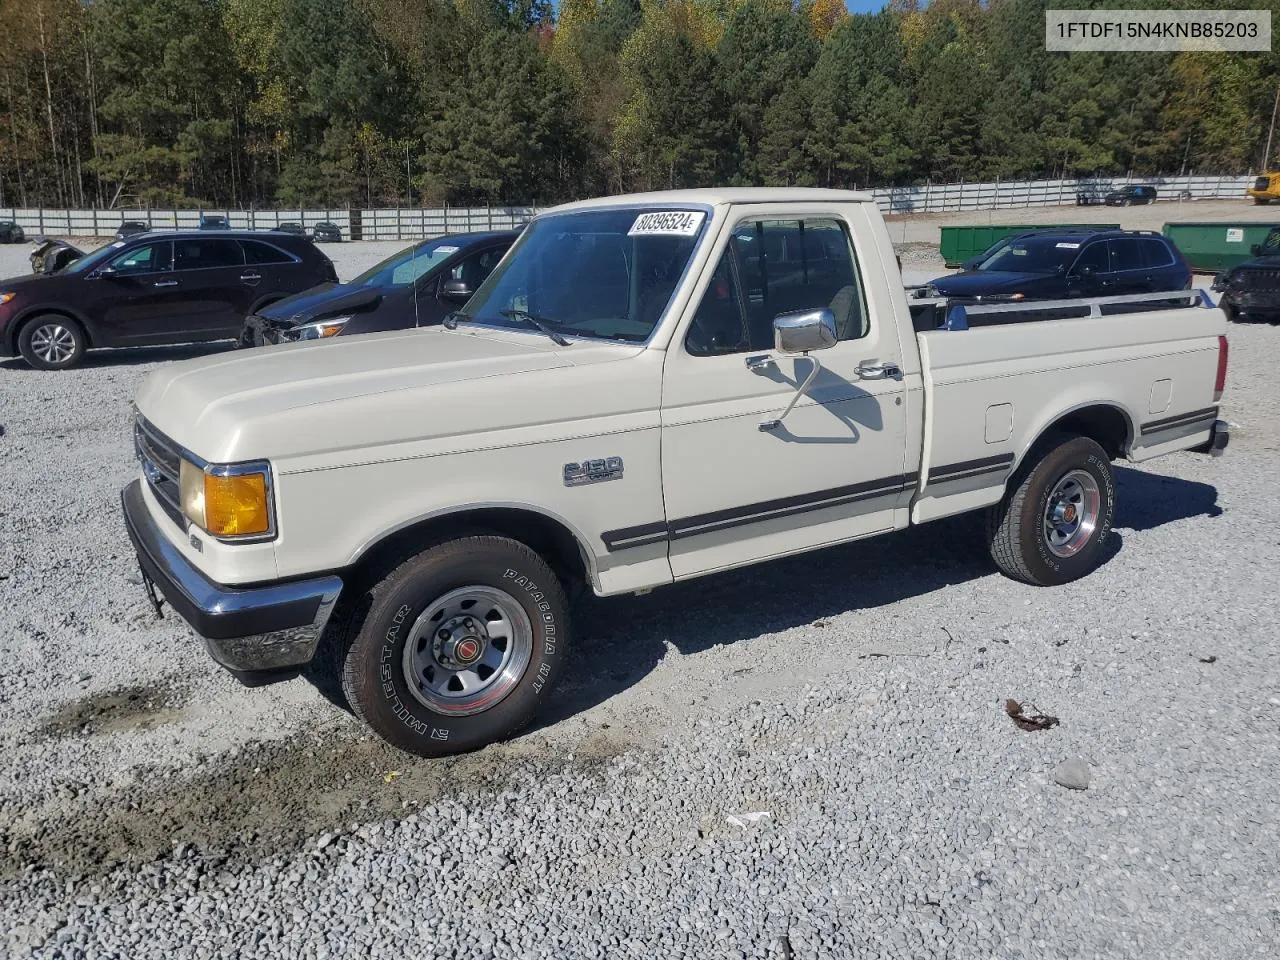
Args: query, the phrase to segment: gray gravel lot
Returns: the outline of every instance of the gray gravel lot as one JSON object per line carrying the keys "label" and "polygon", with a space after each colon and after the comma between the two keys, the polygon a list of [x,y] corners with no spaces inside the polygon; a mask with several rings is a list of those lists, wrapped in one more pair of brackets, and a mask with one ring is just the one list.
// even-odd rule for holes
{"label": "gray gravel lot", "polygon": [[[1107,563],[1085,581],[1042,591],[997,576],[979,543],[979,522],[968,517],[625,599],[587,602],[580,614],[576,662],[554,715],[518,740],[445,762],[413,759],[385,747],[301,680],[249,691],[219,672],[179,620],[157,621],[144,601],[118,511],[118,491],[133,475],[127,406],[139,378],[157,364],[211,348],[161,348],[94,356],[83,368],[58,375],[0,361],[0,957],[629,957],[1268,958],[1280,939],[1278,607],[1274,585],[1280,550],[1272,505],[1280,500],[1280,327],[1233,326],[1226,415],[1237,428],[1223,459],[1183,454],[1117,472],[1121,500]],[[1005,715],[1005,698],[1060,719],[1053,729],[1027,733]],[[1053,779],[1060,763],[1077,757],[1090,765],[1088,790],[1066,789]],[[348,243],[332,250],[344,278],[358,271],[345,257],[385,256]],[[919,252],[912,269],[937,269]]]}

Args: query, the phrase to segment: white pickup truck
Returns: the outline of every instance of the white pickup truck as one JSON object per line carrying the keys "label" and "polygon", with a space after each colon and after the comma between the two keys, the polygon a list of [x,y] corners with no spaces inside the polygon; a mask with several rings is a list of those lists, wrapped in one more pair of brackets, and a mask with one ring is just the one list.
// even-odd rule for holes
{"label": "white pickup truck", "polygon": [[1061,585],[1091,572],[1114,518],[1113,459],[1142,461],[1184,448],[1219,453],[1229,437],[1217,410],[1226,375],[1226,317],[1197,291],[1047,304],[956,306],[908,299],[885,224],[869,194],[801,189],[720,189],[604,198],[557,207],[538,216],[462,309],[437,327],[275,347],[173,364],[150,375],[137,392],[135,443],[143,474],[122,493],[125,517],[152,600],[158,593],[202,635],[213,658],[251,684],[329,668],[355,711],[385,740],[424,756],[468,750],[511,735],[531,720],[565,667],[571,632],[566,592],[580,584],[600,595],[624,594],[984,508],[994,565],[1027,584]]}

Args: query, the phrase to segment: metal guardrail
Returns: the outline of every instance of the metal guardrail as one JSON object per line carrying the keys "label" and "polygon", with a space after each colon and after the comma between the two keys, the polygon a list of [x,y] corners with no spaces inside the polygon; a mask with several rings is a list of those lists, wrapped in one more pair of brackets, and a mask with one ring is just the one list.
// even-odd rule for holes
{"label": "metal guardrail", "polygon": [[1157,202],[1170,200],[1225,199],[1245,198],[1245,189],[1253,184],[1254,174],[1208,176],[1081,178],[1026,181],[956,183],[870,189],[882,213],[959,212],[1045,206],[1075,205],[1081,192],[1098,196],[1130,184],[1147,184],[1157,188]]}
{"label": "metal guardrail", "polygon": [[378,209],[248,210],[190,209],[82,209],[0,208],[0,220],[14,220],[31,236],[105,237],[113,235],[123,222],[142,221],[155,230],[197,229],[202,215],[225,217],[229,228],[235,230],[272,230],[284,223],[298,223],[307,229],[323,222],[336,223],[345,239],[388,240],[412,240],[451,234],[522,228],[537,211],[535,207],[457,207]]}
{"label": "metal guardrail", "polygon": [[[156,229],[195,229],[202,213],[226,217],[232,229],[272,229],[282,223],[294,222],[309,226],[326,221],[338,224],[345,238],[408,240],[454,233],[521,228],[540,210],[534,206],[253,210],[186,209],[77,210],[32,208],[0,208],[0,219],[14,219],[27,233],[60,236],[111,236],[123,221],[142,220]],[[936,213],[992,210],[1022,207],[1074,205],[1081,190],[1098,195],[1131,183],[1151,184],[1157,188],[1159,200],[1243,198],[1255,175],[1246,174],[1227,176],[1127,177],[938,184],[874,189],[870,191],[883,213]]]}

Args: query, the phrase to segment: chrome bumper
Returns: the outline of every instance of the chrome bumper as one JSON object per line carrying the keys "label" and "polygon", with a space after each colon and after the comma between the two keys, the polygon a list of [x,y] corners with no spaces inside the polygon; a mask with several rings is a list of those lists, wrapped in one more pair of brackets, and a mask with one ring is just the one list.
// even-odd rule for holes
{"label": "chrome bumper", "polygon": [[1215,457],[1221,456],[1229,444],[1230,434],[1229,424],[1224,420],[1218,419],[1213,422],[1208,441],[1192,449],[1192,452],[1208,454]]}
{"label": "chrome bumper", "polygon": [[204,640],[213,659],[248,685],[281,679],[311,660],[343,586],[340,577],[330,575],[307,580],[282,582],[258,587],[232,587],[213,583],[194,567],[158,528],[146,504],[140,479],[133,482],[121,492],[125,520],[147,590],[158,590],[162,597]]}

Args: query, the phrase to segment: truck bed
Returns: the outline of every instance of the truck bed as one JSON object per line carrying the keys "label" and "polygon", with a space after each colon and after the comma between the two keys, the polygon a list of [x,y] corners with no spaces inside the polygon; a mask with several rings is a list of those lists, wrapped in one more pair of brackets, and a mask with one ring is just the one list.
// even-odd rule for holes
{"label": "truck bed", "polygon": [[1215,382],[1220,338],[1227,333],[1225,315],[1197,290],[1181,294],[1162,294],[1003,305],[966,305],[964,318],[952,317],[954,328],[916,330],[924,381],[925,417],[919,488],[911,509],[916,523],[996,503],[1005,492],[1005,483],[1035,439],[1069,416],[1113,418],[1122,439],[1112,454],[1138,462],[1205,442],[1218,412]]}

